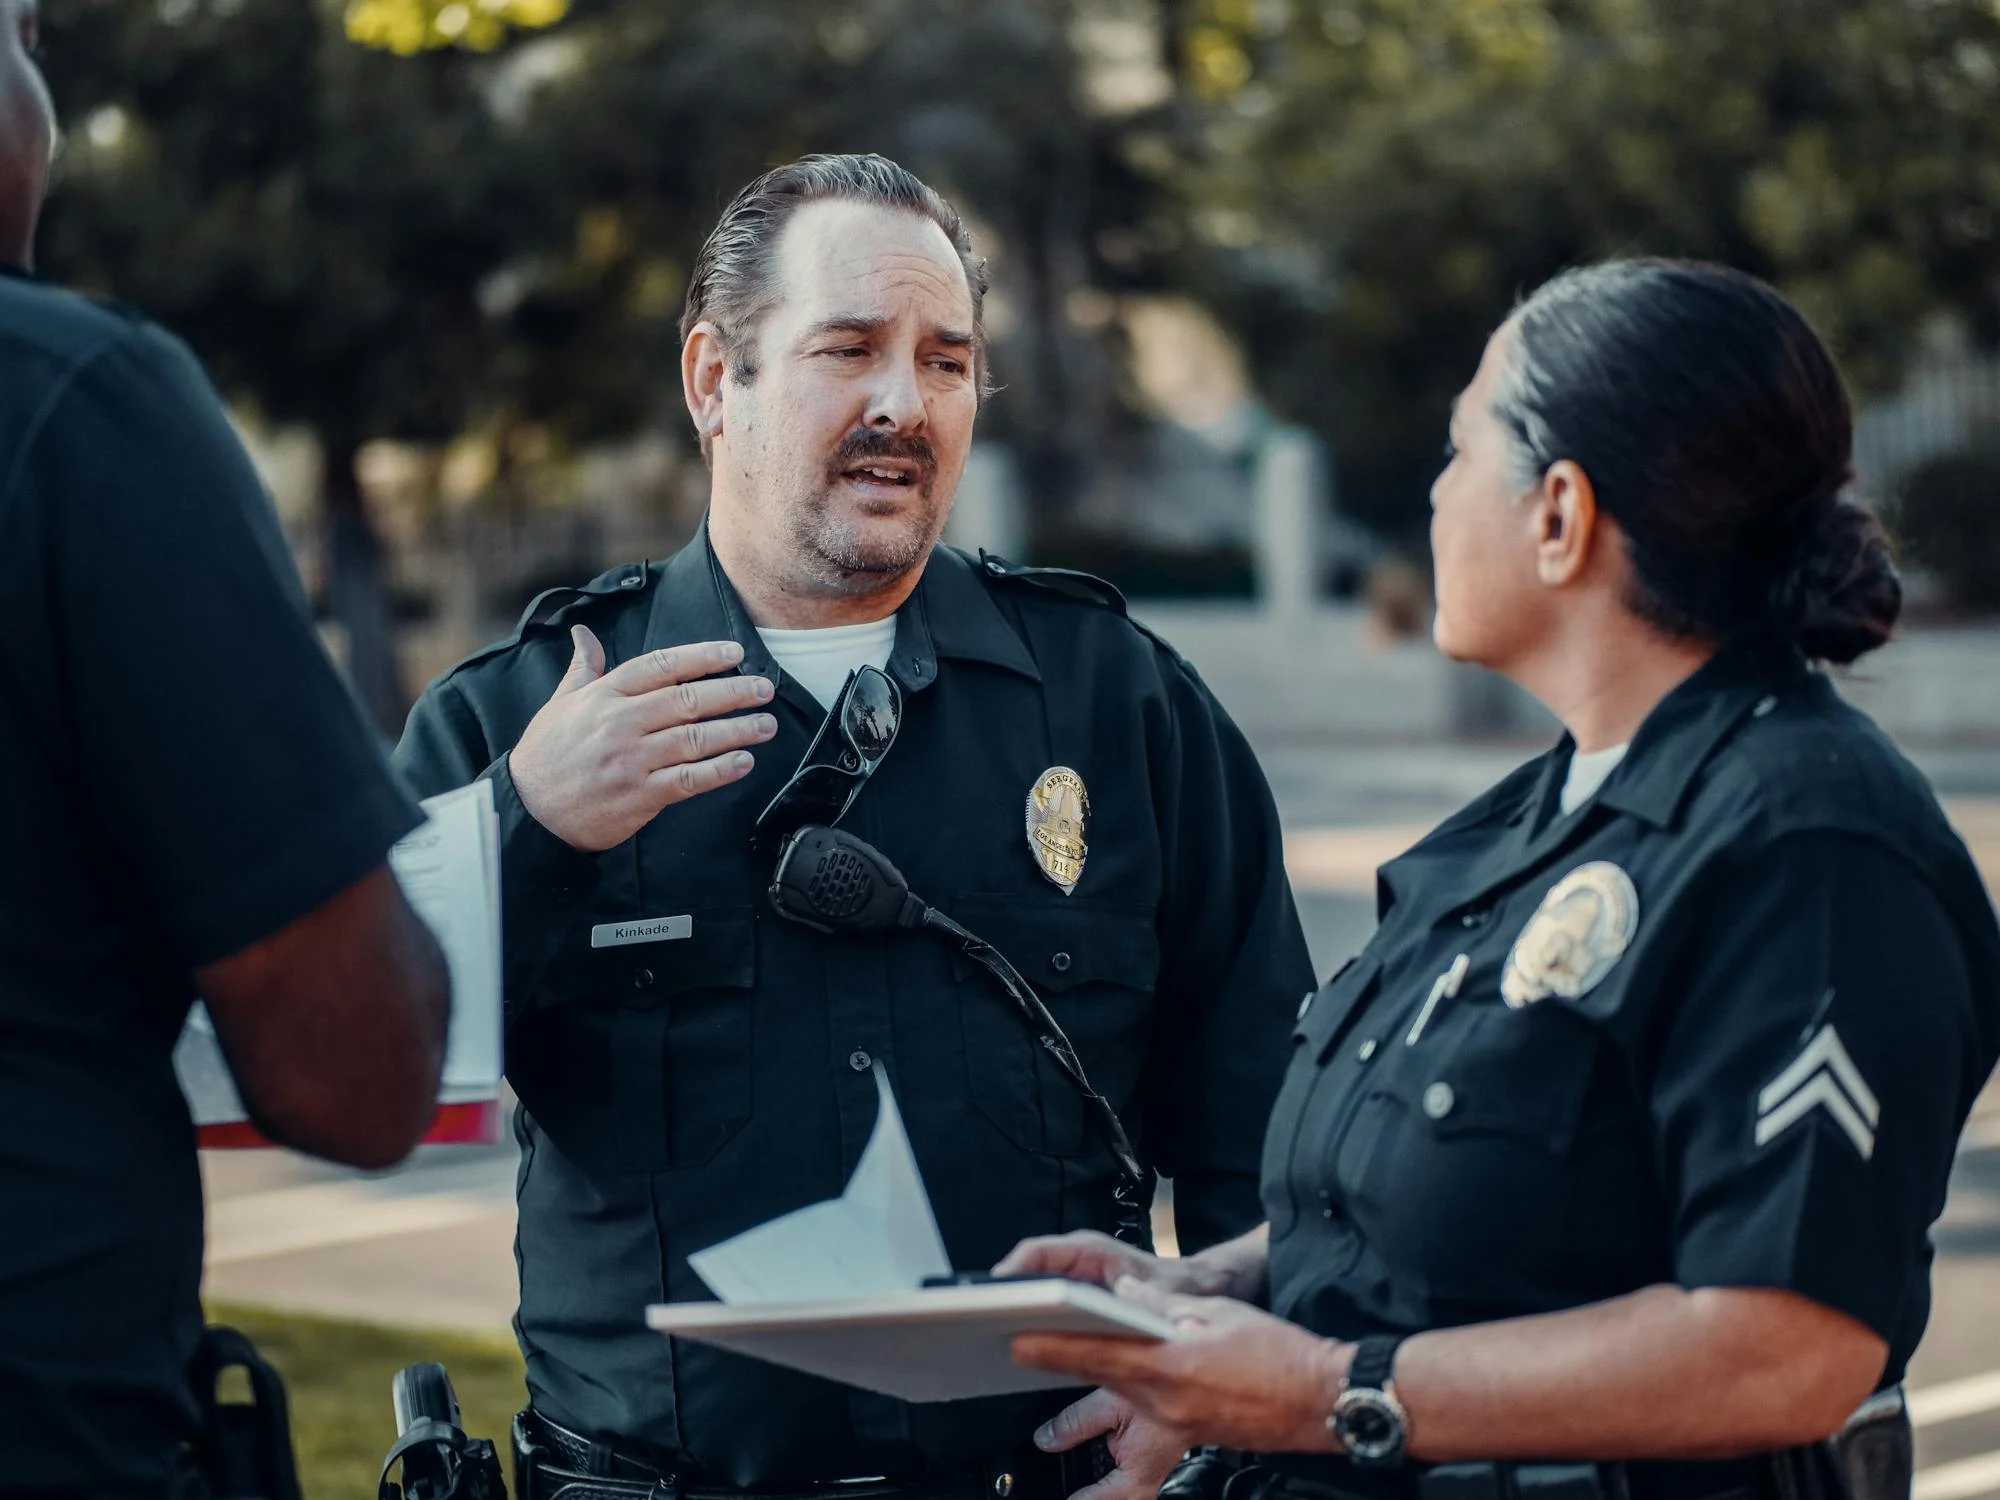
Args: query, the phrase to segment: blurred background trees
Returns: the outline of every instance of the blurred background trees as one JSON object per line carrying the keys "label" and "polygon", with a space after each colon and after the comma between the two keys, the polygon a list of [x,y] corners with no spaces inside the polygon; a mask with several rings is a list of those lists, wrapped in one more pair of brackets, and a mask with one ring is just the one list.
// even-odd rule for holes
{"label": "blurred background trees", "polygon": [[[1514,297],[1565,264],[1613,253],[1714,255],[1774,279],[1808,307],[1866,391],[1892,392],[1925,362],[2000,345],[2000,12],[1987,0],[1766,0],[1137,0],[158,0],[49,0],[46,67],[68,127],[41,255],[54,277],[130,299],[190,338],[232,400],[259,422],[310,428],[322,457],[316,591],[340,626],[357,686],[386,727],[409,693],[392,644],[405,597],[355,458],[384,439],[472,457],[452,471],[472,510],[561,508],[564,465],[600,447],[653,433],[698,506],[699,472],[685,462],[673,333],[688,264],[726,198],[764,167],[814,149],[881,150],[932,180],[967,209],[995,264],[995,400],[982,429],[1016,477],[1030,552],[1199,587],[1237,565],[1201,512],[1245,505],[1243,471],[1274,422],[1298,423],[1326,442],[1343,512],[1389,545],[1418,550],[1445,407]],[[577,561],[564,556],[484,582],[494,617]],[[1939,455],[1929,439],[1894,443],[1897,476]],[[648,525],[685,526],[686,504]]]}

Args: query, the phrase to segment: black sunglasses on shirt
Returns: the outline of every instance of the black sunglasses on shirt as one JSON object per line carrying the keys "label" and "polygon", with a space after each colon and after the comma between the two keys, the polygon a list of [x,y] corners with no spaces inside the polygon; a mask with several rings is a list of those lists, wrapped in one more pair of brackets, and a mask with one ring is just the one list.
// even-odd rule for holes
{"label": "black sunglasses on shirt", "polygon": [[840,820],[893,746],[899,730],[902,708],[900,689],[886,673],[870,664],[851,671],[794,775],[758,816],[753,830],[753,847],[772,853],[795,831],[811,824],[832,826]]}

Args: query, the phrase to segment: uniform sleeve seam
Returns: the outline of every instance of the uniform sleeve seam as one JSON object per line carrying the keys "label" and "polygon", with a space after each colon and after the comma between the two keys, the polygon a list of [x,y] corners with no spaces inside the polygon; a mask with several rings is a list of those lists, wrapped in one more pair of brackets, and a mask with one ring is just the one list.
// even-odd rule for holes
{"label": "uniform sleeve seam", "polygon": [[0,505],[13,499],[21,477],[57,411],[69,397],[81,379],[115,350],[136,343],[137,328],[120,328],[109,333],[94,347],[74,361],[58,378],[31,419],[13,463],[0,483]]}

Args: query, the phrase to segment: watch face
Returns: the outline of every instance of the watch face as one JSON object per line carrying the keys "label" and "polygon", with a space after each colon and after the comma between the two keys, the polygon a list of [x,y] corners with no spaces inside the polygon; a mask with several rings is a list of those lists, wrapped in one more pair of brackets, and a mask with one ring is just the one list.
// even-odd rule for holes
{"label": "watch face", "polygon": [[1399,1404],[1386,1392],[1371,1388],[1350,1389],[1341,1395],[1334,1409],[1334,1431],[1352,1459],[1361,1464],[1391,1462],[1400,1456],[1405,1441],[1405,1419]]}

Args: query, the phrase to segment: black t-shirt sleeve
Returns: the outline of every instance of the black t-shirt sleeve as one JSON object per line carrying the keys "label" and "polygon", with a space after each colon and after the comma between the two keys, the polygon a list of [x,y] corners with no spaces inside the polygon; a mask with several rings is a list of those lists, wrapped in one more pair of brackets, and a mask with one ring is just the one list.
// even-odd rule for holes
{"label": "black t-shirt sleeve", "polygon": [[1928,1229],[1942,1210],[1957,1135],[1979,1086],[1976,1017],[1962,943],[1940,901],[1918,872],[1881,844],[1845,834],[1807,833],[1782,838],[1708,893],[1708,909],[1677,987],[1684,998],[1666,1038],[1651,1093],[1663,1174],[1674,1209],[1675,1271],[1683,1286],[1756,1286],[1790,1289],[1853,1316],[1894,1344],[1928,1294]]}
{"label": "black t-shirt sleeve", "polygon": [[382,863],[391,844],[421,819],[332,667],[304,612],[302,592],[268,500],[201,369],[179,342],[143,324],[111,343],[75,374],[35,437],[15,482],[43,517],[49,671],[62,698],[105,860],[115,866],[132,902],[145,904],[189,968],[235,953],[302,916]]}

